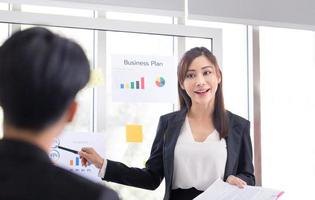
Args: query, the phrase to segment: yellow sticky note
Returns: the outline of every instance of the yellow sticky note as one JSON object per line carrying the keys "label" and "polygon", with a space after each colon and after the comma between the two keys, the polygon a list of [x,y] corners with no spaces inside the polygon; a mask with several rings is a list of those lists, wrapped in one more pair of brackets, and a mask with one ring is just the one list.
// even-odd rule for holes
{"label": "yellow sticky note", "polygon": [[92,69],[90,75],[90,79],[88,83],[89,88],[90,87],[94,87],[104,85],[104,75],[101,69],[99,68],[94,68],[96,69]]}
{"label": "yellow sticky note", "polygon": [[129,142],[142,142],[143,140],[142,125],[130,124],[128,125],[126,125],[126,141]]}

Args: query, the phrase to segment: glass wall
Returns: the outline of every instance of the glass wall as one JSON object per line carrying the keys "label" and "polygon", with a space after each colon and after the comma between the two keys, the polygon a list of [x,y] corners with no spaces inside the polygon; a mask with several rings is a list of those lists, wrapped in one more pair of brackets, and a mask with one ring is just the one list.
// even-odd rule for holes
{"label": "glass wall", "polygon": [[314,77],[315,73],[315,32],[282,28],[260,27],[261,93],[261,127],[262,149],[262,186],[282,189],[286,192],[282,199],[285,200],[308,199],[315,199],[314,189],[315,169],[315,148],[314,143],[315,137],[313,129],[315,106],[315,96],[314,92],[315,81]]}
{"label": "glass wall", "polygon": [[[123,162],[128,165],[143,168],[145,163],[148,158],[154,138],[159,116],[173,111],[173,102],[165,103],[140,103],[116,102],[112,100],[112,77],[112,67],[107,67],[106,70],[106,99],[106,110],[99,112],[106,112],[106,117],[104,121],[106,125],[104,130],[97,130],[106,133],[106,145],[109,149],[108,153],[108,157]],[[107,42],[106,44],[107,62],[106,66],[110,66],[112,55],[131,55],[162,56],[175,56],[173,50],[173,37],[169,36],[161,36],[141,34],[125,33],[111,32],[107,32]],[[128,199],[132,200],[141,199],[162,199],[164,192],[164,184],[163,182],[157,191],[150,192],[145,190],[113,184],[113,187],[119,190],[122,199]],[[140,143],[134,143],[126,142],[125,129],[126,124],[140,124],[143,128],[143,141]],[[165,66],[168,67],[176,68],[176,64],[175,66]],[[176,75],[174,73],[172,77],[176,79]],[[174,93],[176,93],[176,88],[174,88]]]}
{"label": "glass wall", "polygon": [[9,6],[9,4],[0,2],[0,10],[8,10]]}

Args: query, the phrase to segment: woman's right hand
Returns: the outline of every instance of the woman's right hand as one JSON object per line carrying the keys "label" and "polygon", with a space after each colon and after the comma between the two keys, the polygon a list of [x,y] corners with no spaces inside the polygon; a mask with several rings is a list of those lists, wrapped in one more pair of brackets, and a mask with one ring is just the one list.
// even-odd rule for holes
{"label": "woman's right hand", "polygon": [[226,181],[227,182],[232,185],[234,185],[240,188],[244,188],[247,184],[246,182],[241,179],[235,176],[232,175],[228,176],[228,177]]}
{"label": "woman's right hand", "polygon": [[87,166],[90,162],[91,163],[97,168],[100,169],[102,166],[104,162],[104,158],[101,157],[93,148],[89,147],[84,147],[77,153],[80,155],[81,161],[83,166]]}

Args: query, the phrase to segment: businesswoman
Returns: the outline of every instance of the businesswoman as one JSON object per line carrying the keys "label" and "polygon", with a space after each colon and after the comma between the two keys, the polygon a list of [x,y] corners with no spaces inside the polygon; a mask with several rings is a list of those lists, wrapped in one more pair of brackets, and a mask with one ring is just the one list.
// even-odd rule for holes
{"label": "businesswoman", "polygon": [[160,117],[155,139],[153,143],[150,156],[144,169],[128,167],[122,163],[104,159],[91,148],[83,148],[80,152],[84,165],[88,160],[100,169],[101,177],[105,180],[136,187],[154,190],[159,186],[164,177],[166,185],[164,200],[191,200],[207,189],[218,177],[234,186],[255,185],[254,171],[252,161],[252,151],[250,135],[250,122],[226,110],[224,104],[222,86],[222,74],[215,57],[209,50],[203,47],[196,47],[186,52],[178,65],[178,89],[180,105],[180,110]]}

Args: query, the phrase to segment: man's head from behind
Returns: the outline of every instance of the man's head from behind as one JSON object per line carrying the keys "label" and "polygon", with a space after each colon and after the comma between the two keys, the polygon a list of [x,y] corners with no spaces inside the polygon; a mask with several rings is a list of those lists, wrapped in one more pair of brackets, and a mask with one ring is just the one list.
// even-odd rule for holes
{"label": "man's head from behind", "polygon": [[43,28],[36,27],[15,33],[0,47],[0,105],[3,109],[5,124],[19,129],[23,129],[38,132],[44,129],[60,119],[73,101],[78,91],[84,87],[89,79],[89,63],[81,47],[76,43],[68,39],[59,36]]}

